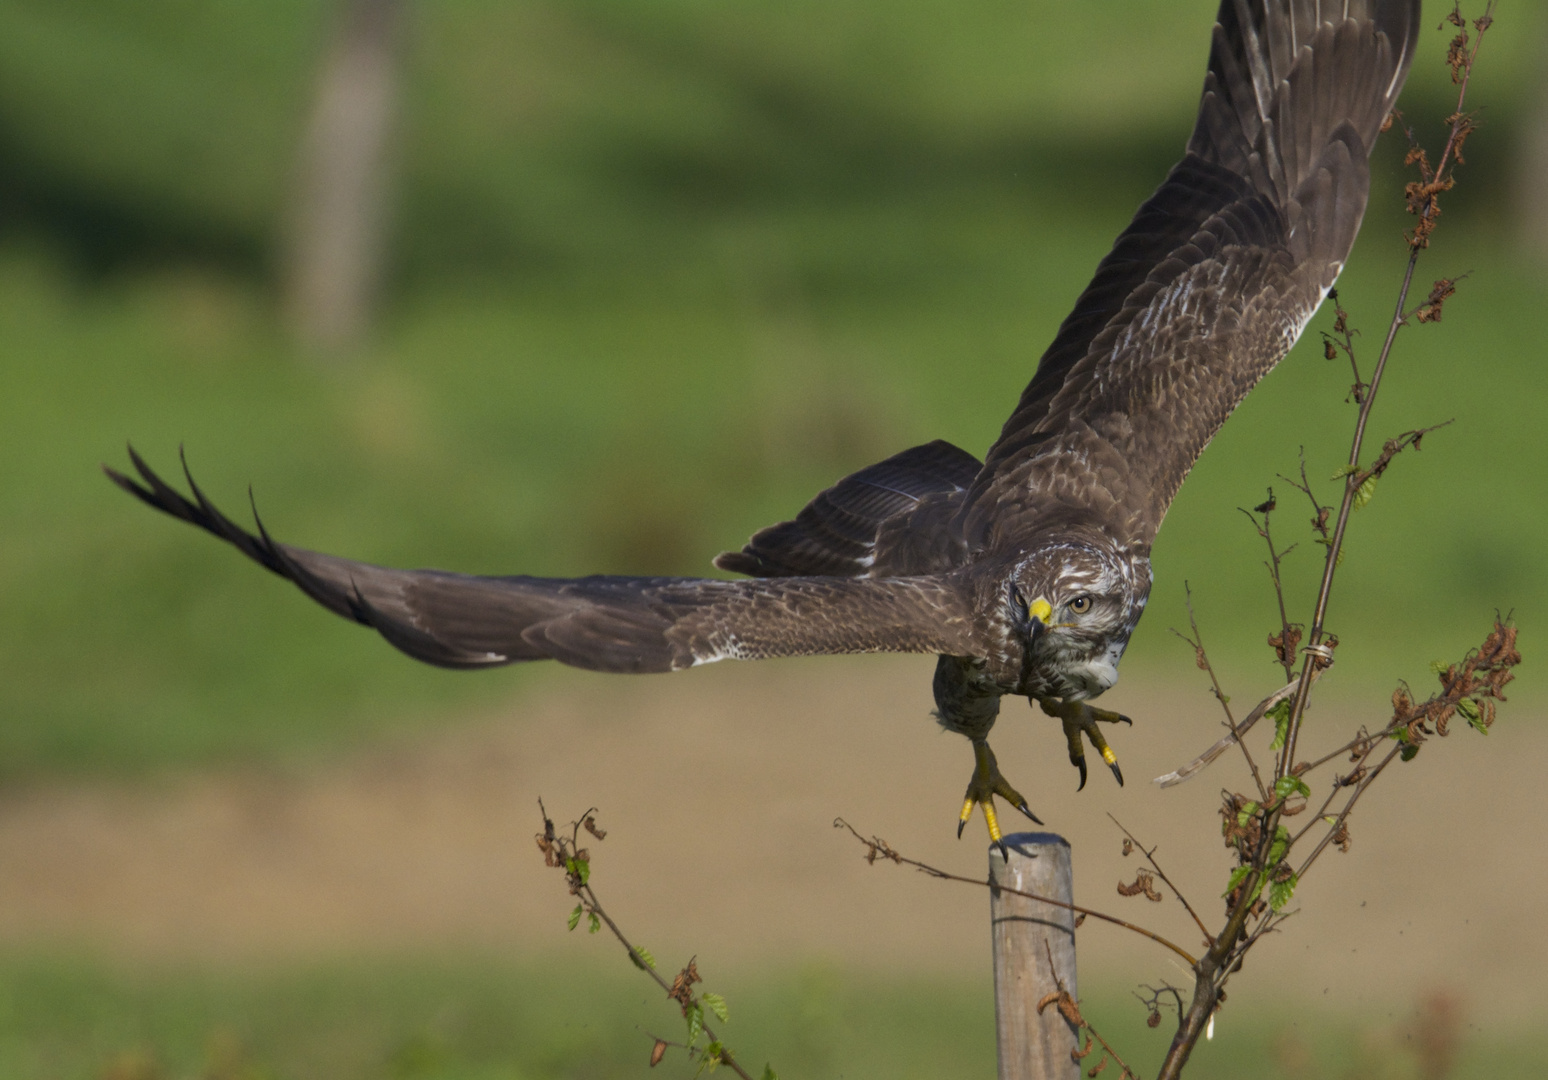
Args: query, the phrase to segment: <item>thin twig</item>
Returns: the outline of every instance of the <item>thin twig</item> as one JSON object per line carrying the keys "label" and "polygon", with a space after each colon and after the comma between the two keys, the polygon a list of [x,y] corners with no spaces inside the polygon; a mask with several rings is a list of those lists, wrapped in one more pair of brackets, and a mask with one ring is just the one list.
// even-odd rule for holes
{"label": "thin twig", "polygon": [[1172,632],[1194,647],[1197,666],[1206,671],[1210,677],[1213,691],[1225,714],[1228,727],[1236,743],[1241,749],[1263,800],[1267,800],[1267,789],[1264,785],[1256,763],[1242,737],[1243,731],[1236,723],[1229,706],[1229,697],[1225,695],[1203,645],[1191,599],[1191,586],[1185,581],[1185,600],[1193,638],[1183,635],[1174,628]]}
{"label": "thin twig", "polygon": [[1265,565],[1269,571],[1275,594],[1281,621],[1281,634],[1277,651],[1287,679],[1294,679],[1295,646],[1299,639],[1299,630],[1293,631],[1288,615],[1280,571],[1282,559],[1295,545],[1283,552],[1277,551],[1271,536],[1270,516],[1277,506],[1271,487],[1266,501],[1255,509],[1263,514],[1261,526],[1252,510],[1238,508],[1248,519],[1268,547],[1270,559]]}
{"label": "thin twig", "polygon": [[1168,949],[1192,965],[1198,961],[1185,950],[1158,934],[1115,916],[1060,900],[999,884],[988,878],[980,879],[954,874],[902,855],[879,837],[864,838],[846,819],[834,818],[833,827],[846,829],[868,850],[867,861],[874,862],[878,858],[884,858],[898,864],[912,866],[932,877],[995,889],[1058,907],[1116,925],[1148,938]]}
{"label": "thin twig", "polygon": [[1314,515],[1311,521],[1312,526],[1319,534],[1323,542],[1330,540],[1327,527],[1328,519],[1331,515],[1331,507],[1322,506],[1315,494],[1308,479],[1304,445],[1300,449],[1300,460],[1299,465],[1300,481],[1279,473],[1279,478],[1285,481],[1307,496],[1313,507]]}
{"label": "thin twig", "polygon": [[[587,913],[596,915],[625,948],[634,964],[656,982],[663,992],[677,1000],[673,988],[646,958],[644,954],[631,943],[601,904],[592,886],[575,872],[566,867],[566,875],[570,882],[572,893],[578,897]],[[710,1042],[720,1046],[717,1055],[719,1062],[729,1067],[743,1080],[753,1080],[735,1059],[708,1023],[701,1022],[701,1029]],[[572,824],[572,835],[568,842],[568,852],[560,850],[561,858],[574,860],[579,847],[578,833],[583,823],[596,811],[593,807]],[[552,822],[547,815],[541,799],[539,801],[546,834],[563,845],[565,841],[562,836],[555,837]],[[695,995],[688,998],[702,1010],[703,1006]]]}
{"label": "thin twig", "polygon": [[[1045,937],[1044,945],[1057,993],[1038,1002],[1037,1009],[1039,1015],[1047,1005],[1056,1003],[1065,1020],[1078,1029],[1084,1028],[1101,1047],[1107,1056],[1118,1064],[1121,1070],[1119,1080],[1140,1080],[1139,1074],[1134,1073],[1096,1028],[1084,1017],[1079,1008],[1079,1004],[1068,991],[1059,975],[1052,956],[1050,944]],[[1088,1040],[1084,1051],[1078,1051],[1077,1062],[1089,1052],[1090,1044]]]}
{"label": "thin twig", "polygon": [[1346,821],[1355,804],[1374,781],[1400,753],[1402,749],[1402,745],[1395,745],[1376,767],[1362,780],[1348,802],[1330,827],[1329,832],[1325,835],[1296,872],[1298,878],[1303,877],[1310,867],[1325,849],[1339,829]]}
{"label": "thin twig", "polygon": [[[1336,799],[1340,791],[1357,786],[1367,776],[1362,771],[1375,746],[1375,740],[1367,742],[1355,764],[1356,768],[1352,770],[1351,775],[1360,774],[1360,779],[1353,783],[1341,785],[1335,782],[1330,788],[1329,794],[1313,818],[1298,832],[1293,835],[1289,846],[1291,850],[1309,832],[1320,823],[1327,824],[1326,820],[1328,809]],[[1335,823],[1332,831],[1337,831]]]}
{"label": "thin twig", "polygon": [[1311,762],[1299,775],[1304,777],[1332,760],[1352,751],[1366,743],[1373,745],[1381,738],[1390,732],[1390,728],[1374,735],[1367,733],[1362,733],[1339,748]]}
{"label": "thin twig", "polygon": [[1155,848],[1148,849],[1109,811],[1107,815],[1137,849],[1141,852],[1160,878],[1170,889],[1192,918],[1205,937],[1207,946],[1215,942],[1213,936],[1181,891],[1166,874],[1154,856]]}

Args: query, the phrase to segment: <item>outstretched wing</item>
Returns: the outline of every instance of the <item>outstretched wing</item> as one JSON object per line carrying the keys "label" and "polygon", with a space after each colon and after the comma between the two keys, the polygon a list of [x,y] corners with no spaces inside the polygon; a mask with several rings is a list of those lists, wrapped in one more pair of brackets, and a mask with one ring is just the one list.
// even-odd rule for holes
{"label": "outstretched wing", "polygon": [[1148,544],[1192,463],[1241,399],[1289,350],[1342,269],[1367,205],[1369,151],[1405,79],[1416,39],[1419,0],[1222,0],[1199,112],[1185,155],[1119,238],[1044,356],[969,492],[963,518],[964,537],[975,549],[1015,545],[1039,529],[1085,522],[1126,543]]}
{"label": "outstretched wing", "polygon": [[334,612],[371,627],[409,656],[444,667],[471,668],[542,659],[608,672],[664,672],[719,660],[868,652],[973,653],[966,599],[947,581],[927,576],[880,581],[808,577],[745,581],[597,576],[575,579],[470,576],[431,570],[399,571],[275,543],[259,522],[257,536],[244,530],[215,508],[186,473],[192,500],[170,487],[130,448],[140,481],[103,466],[111,480],[149,505],[215,534]]}

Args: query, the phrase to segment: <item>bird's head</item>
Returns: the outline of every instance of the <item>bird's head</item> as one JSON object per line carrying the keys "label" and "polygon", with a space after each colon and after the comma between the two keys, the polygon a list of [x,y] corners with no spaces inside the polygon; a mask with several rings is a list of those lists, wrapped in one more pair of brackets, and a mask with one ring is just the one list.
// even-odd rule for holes
{"label": "bird's head", "polygon": [[1021,642],[1027,661],[1027,692],[1081,699],[1097,696],[1117,682],[1117,666],[1149,593],[1148,559],[1143,567],[1119,553],[1089,544],[1062,543],[1040,548],[1018,562],[1005,584],[1003,600],[1011,631]]}

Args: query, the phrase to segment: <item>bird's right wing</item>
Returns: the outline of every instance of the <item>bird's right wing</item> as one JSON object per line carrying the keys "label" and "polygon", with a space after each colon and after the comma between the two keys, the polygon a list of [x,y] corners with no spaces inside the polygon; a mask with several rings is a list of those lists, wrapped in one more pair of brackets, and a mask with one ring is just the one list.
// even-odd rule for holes
{"label": "bird's right wing", "polygon": [[200,527],[225,540],[335,613],[372,627],[402,652],[428,663],[451,668],[477,668],[527,660],[552,659],[574,666],[608,672],[664,672],[724,659],[759,659],[801,655],[888,652],[969,654],[974,652],[966,597],[946,578],[915,577],[868,581],[820,576],[743,581],[597,576],[574,579],[473,576],[433,570],[394,570],[274,542],[260,522],[255,536],[217,510],[188,476],[192,500],[168,485],[131,449],[138,480],[103,466],[117,485],[155,508]]}

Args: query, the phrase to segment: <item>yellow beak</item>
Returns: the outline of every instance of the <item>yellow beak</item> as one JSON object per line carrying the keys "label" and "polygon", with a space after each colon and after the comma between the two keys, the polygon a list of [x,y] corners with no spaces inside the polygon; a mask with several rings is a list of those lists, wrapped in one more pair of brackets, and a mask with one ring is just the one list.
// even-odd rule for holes
{"label": "yellow beak", "polygon": [[1052,613],[1052,607],[1046,599],[1040,597],[1028,603],[1028,612],[1030,617],[1042,623],[1045,627],[1050,624]]}

